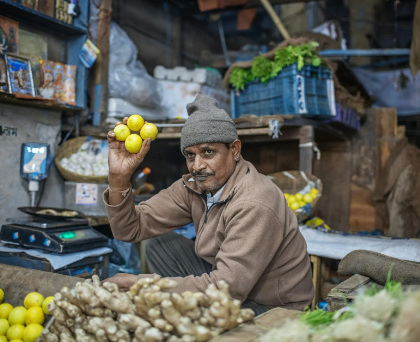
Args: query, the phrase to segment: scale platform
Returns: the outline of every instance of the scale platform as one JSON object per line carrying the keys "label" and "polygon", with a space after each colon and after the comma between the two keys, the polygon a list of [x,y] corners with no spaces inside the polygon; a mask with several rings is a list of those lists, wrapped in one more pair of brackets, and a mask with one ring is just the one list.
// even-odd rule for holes
{"label": "scale platform", "polygon": [[0,240],[4,243],[17,245],[35,249],[41,249],[60,254],[76,252],[102,247],[107,245],[108,241],[106,237],[89,226],[86,220],[57,221],[37,218],[26,218],[7,219],[7,223],[3,225],[0,231]]}

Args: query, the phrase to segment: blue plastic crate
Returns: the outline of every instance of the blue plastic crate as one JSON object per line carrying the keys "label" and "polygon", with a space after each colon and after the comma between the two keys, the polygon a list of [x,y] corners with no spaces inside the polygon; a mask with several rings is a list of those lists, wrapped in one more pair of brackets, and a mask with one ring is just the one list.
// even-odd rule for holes
{"label": "blue plastic crate", "polygon": [[293,114],[331,116],[335,115],[334,87],[331,69],[324,67],[315,67],[306,65],[299,71],[296,63],[286,67],[274,78],[264,84],[259,81],[255,81],[248,84],[244,91],[235,92],[235,98],[232,104],[232,113],[234,117],[249,114],[260,116],[282,114]]}

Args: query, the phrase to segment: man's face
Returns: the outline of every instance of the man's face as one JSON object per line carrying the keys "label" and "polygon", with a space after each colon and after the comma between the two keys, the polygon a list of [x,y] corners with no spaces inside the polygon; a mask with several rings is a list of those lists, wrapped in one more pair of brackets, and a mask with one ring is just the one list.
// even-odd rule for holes
{"label": "man's face", "polygon": [[239,158],[241,147],[241,142],[237,140],[229,145],[228,149],[225,143],[206,143],[187,147],[184,152],[188,169],[196,182],[198,188],[202,191],[211,191],[213,194],[225,184],[228,179],[234,172],[237,160]]}

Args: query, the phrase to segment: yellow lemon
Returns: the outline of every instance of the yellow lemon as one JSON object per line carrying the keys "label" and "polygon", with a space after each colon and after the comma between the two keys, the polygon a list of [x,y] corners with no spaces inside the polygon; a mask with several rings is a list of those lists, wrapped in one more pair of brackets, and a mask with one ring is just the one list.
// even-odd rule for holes
{"label": "yellow lemon", "polygon": [[316,197],[317,196],[319,192],[318,189],[314,188],[313,188],[312,189],[311,188],[309,192],[312,196]]}
{"label": "yellow lemon", "polygon": [[284,196],[288,202],[290,195],[291,194],[286,193],[284,193]]}
{"label": "yellow lemon", "polygon": [[299,193],[296,193],[295,196],[297,200],[298,201],[302,201],[303,199],[303,195]]}
{"label": "yellow lemon", "polygon": [[9,315],[13,308],[13,306],[11,304],[7,303],[2,303],[4,304],[0,304],[0,318],[2,318],[7,319]]}
{"label": "yellow lemon", "polygon": [[297,202],[297,200],[295,196],[296,195],[290,195],[289,198],[288,202],[291,203]]}
{"label": "yellow lemon", "polygon": [[291,203],[290,208],[294,211],[300,208],[300,204],[299,203],[295,201],[296,202]]}
{"label": "yellow lemon", "polygon": [[10,325],[20,324],[24,324],[25,322],[25,316],[27,311],[24,307],[20,306],[19,307],[15,307],[10,313],[8,319]]}
{"label": "yellow lemon", "polygon": [[300,208],[301,207],[302,207],[306,205],[307,203],[304,201],[303,200],[299,201]]}
{"label": "yellow lemon", "polygon": [[0,342],[8,342],[7,338],[5,337],[7,336],[0,336]]}
{"label": "yellow lemon", "polygon": [[313,197],[309,194],[305,194],[303,198],[303,200],[307,203],[311,203],[313,201]]}
{"label": "yellow lemon", "polygon": [[3,302],[4,298],[4,292],[1,288],[0,290],[0,304]]}
{"label": "yellow lemon", "polygon": [[10,326],[9,322],[5,319],[0,319],[0,336],[5,336],[7,331],[10,327]]}
{"label": "yellow lemon", "polygon": [[151,123],[146,123],[142,128],[140,132],[140,135],[142,138],[144,140],[148,138],[151,138],[152,141],[155,140],[158,134],[158,130],[156,126],[155,125]]}
{"label": "yellow lemon", "polygon": [[135,134],[130,134],[125,141],[125,146],[128,152],[135,154],[139,152],[141,148],[142,144],[142,139],[139,135]]}
{"label": "yellow lemon", "polygon": [[10,327],[7,332],[6,337],[10,340],[18,339],[22,339],[23,331],[24,333],[25,328],[23,325],[19,324],[15,324]]}
{"label": "yellow lemon", "polygon": [[35,342],[42,332],[43,330],[44,329],[42,325],[38,324],[29,324],[25,329],[23,333],[23,341],[26,342]]}
{"label": "yellow lemon", "polygon": [[130,130],[126,125],[120,124],[114,128],[114,132],[117,140],[120,141],[125,141],[130,134],[131,134]]}
{"label": "yellow lemon", "polygon": [[9,342],[25,342],[21,339],[12,339],[14,340],[10,340]]}
{"label": "yellow lemon", "polygon": [[52,300],[53,302],[53,296],[49,296],[51,297],[47,297],[43,302],[42,307],[44,314],[51,315],[51,314],[48,310],[48,305]]}
{"label": "yellow lemon", "polygon": [[28,309],[32,307],[41,307],[44,300],[44,296],[39,293],[35,292],[31,292],[25,297],[24,302],[24,307]]}
{"label": "yellow lemon", "polygon": [[134,131],[139,132],[143,126],[145,121],[144,120],[140,115],[131,115],[128,120],[127,123],[128,128],[132,131]]}
{"label": "yellow lemon", "polygon": [[25,322],[27,325],[32,324],[41,324],[44,322],[45,318],[43,310],[41,307],[32,307],[28,309],[28,310],[25,317]]}

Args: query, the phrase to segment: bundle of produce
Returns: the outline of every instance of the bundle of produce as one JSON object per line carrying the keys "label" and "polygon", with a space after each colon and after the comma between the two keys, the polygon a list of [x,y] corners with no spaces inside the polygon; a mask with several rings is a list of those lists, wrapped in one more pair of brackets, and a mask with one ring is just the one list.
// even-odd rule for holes
{"label": "bundle of produce", "polygon": [[357,296],[353,304],[334,312],[326,312],[320,309],[305,312],[298,319],[288,322],[282,327],[271,330],[261,337],[260,342],[395,342],[399,341],[414,342],[419,340],[420,332],[420,291],[410,292],[402,292],[401,283],[390,281],[390,272],[384,289],[380,290],[374,286],[363,294]]}
{"label": "bundle of produce", "polygon": [[23,302],[23,306],[18,306],[14,307],[9,303],[3,303],[4,297],[5,295],[2,289],[0,289],[0,342],[14,341],[15,342],[35,342],[43,330],[44,329],[43,325],[45,321],[45,316],[50,314],[47,309],[47,305],[54,299],[51,297],[44,298],[40,293],[34,292],[29,293],[25,298]]}
{"label": "bundle of produce", "polygon": [[179,341],[206,341],[225,331],[253,318],[255,313],[249,309],[241,309],[241,301],[233,300],[230,295],[228,285],[223,281],[218,282],[217,287],[211,283],[205,293],[185,292],[181,294],[166,292],[177,285],[176,281],[170,279],[157,277],[139,279],[137,283],[131,287],[130,292],[120,292],[116,284],[105,282],[101,285],[98,277],[94,276],[92,279],[79,283],[72,289],[65,287],[54,296],[54,301],[49,304],[48,308],[54,316],[54,322],[49,329],[45,329],[41,336],[41,340],[50,342],[65,341],[89,342],[94,341],[134,341],[138,342]]}
{"label": "bundle of produce", "polygon": [[229,82],[235,89],[244,90],[246,85],[254,80],[258,80],[264,83],[277,76],[284,67],[297,63],[298,65],[298,70],[301,70],[305,64],[318,67],[325,62],[317,55],[316,48],[320,45],[316,42],[309,42],[311,43],[294,46],[286,46],[288,47],[278,49],[275,53],[274,60],[269,59],[263,55],[256,57],[252,62],[251,68],[234,67],[231,72],[229,78]]}
{"label": "bundle of produce", "polygon": [[[282,68],[294,63],[298,63],[300,67],[306,64],[315,66],[326,65],[332,70],[335,90],[335,101],[341,105],[355,110],[359,113],[364,113],[365,105],[365,101],[360,94],[353,95],[345,88],[341,85],[336,74],[337,64],[326,58],[320,58],[316,50],[319,50],[318,43],[310,39],[302,37],[300,38],[293,38],[287,39],[270,51],[257,57],[252,61],[243,61],[232,64],[226,72],[223,81],[224,88],[231,86],[238,90],[243,90],[248,83],[258,79],[263,82],[265,82],[274,77],[280,72]],[[271,68],[268,64],[267,61],[271,63]],[[270,74],[267,73],[271,70]]]}

